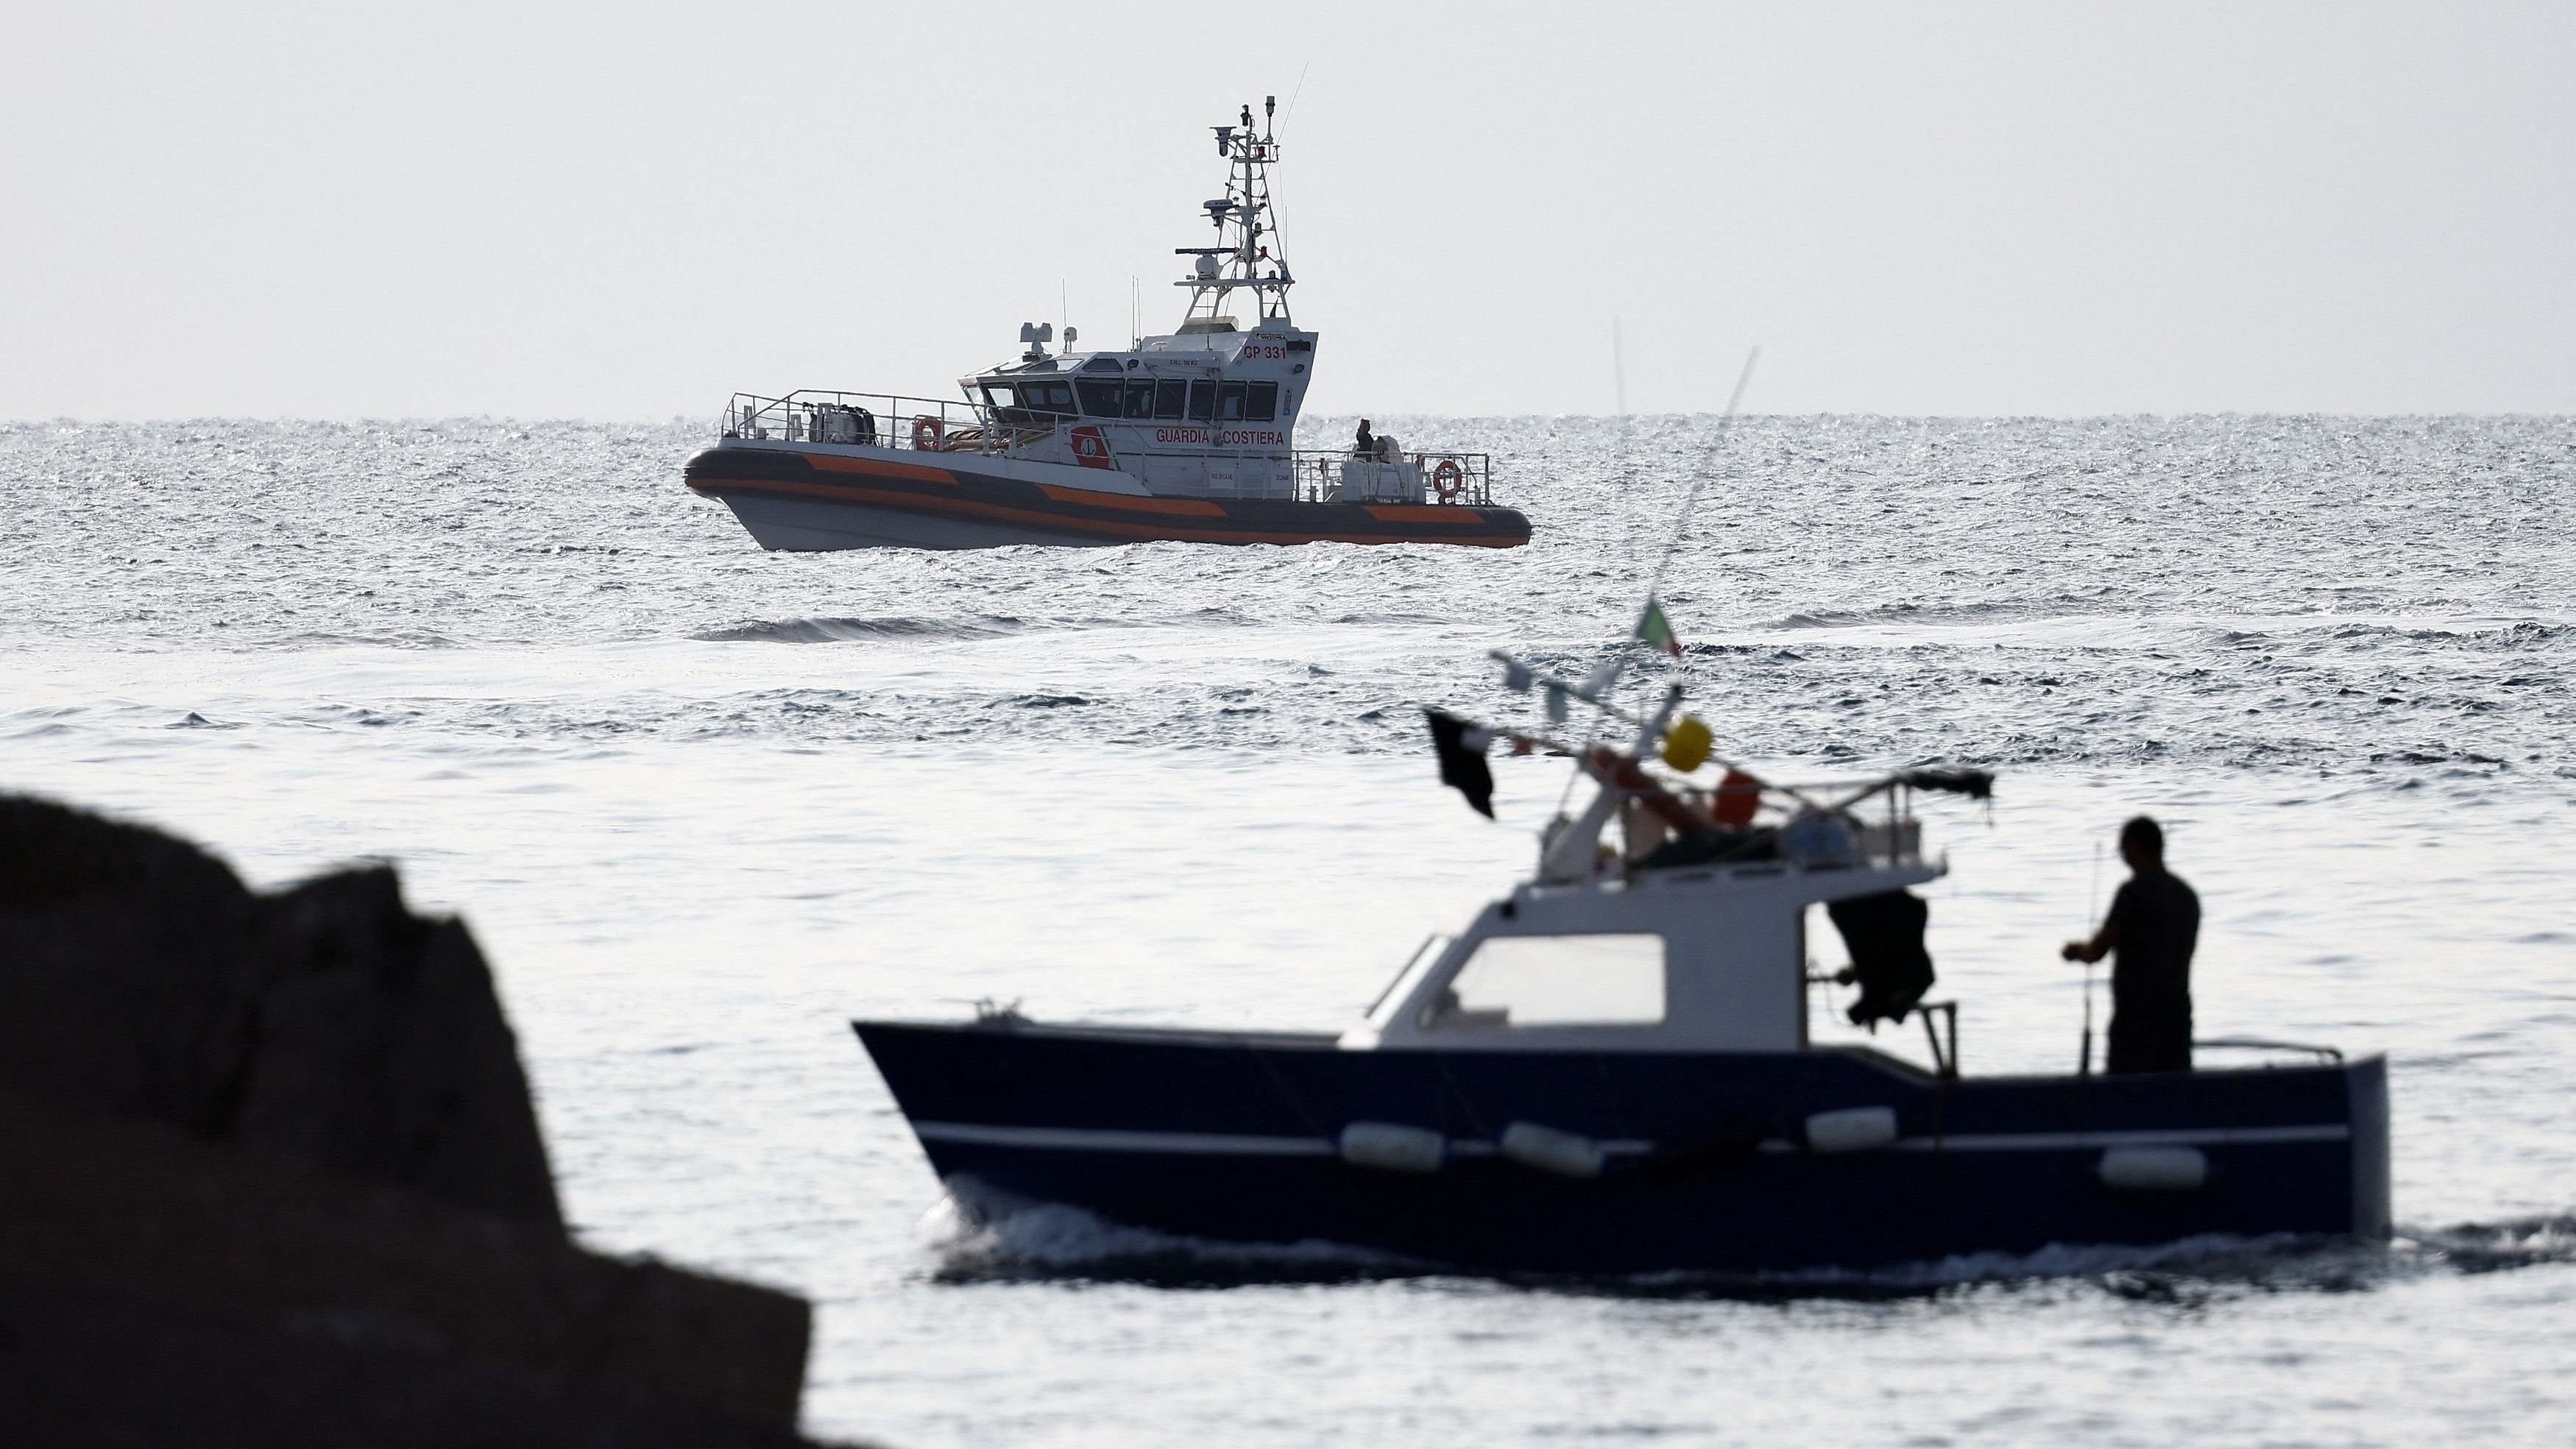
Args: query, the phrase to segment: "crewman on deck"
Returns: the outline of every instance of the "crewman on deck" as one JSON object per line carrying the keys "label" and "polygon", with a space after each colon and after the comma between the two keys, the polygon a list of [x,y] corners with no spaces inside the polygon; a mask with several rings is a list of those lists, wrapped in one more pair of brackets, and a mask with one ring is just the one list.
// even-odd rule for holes
{"label": "crewman on deck", "polygon": [[1377,451],[1377,444],[1372,432],[1371,420],[1363,419],[1359,423],[1355,443],[1352,450],[1352,456],[1358,458],[1374,458]]}
{"label": "crewman on deck", "polygon": [[2116,956],[2111,980],[2113,1009],[2108,1035],[2109,1074],[2184,1071],[2191,1068],[2192,1013],[2188,977],[2200,920],[2200,902],[2190,886],[2165,868],[2162,830],[2154,819],[2141,815],[2125,823],[2118,840],[2122,857],[2134,873],[2116,894],[2104,921],[2092,940],[2067,943],[2062,954],[2066,960],[2093,963],[2110,953]]}

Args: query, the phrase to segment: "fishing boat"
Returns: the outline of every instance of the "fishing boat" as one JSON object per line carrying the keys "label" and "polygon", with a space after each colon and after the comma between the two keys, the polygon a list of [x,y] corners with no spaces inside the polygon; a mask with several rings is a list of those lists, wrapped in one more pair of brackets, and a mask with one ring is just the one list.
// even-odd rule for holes
{"label": "fishing boat", "polygon": [[775,551],[883,547],[966,549],[1018,544],[1095,546],[1161,540],[1231,544],[1335,542],[1516,547],[1531,537],[1526,516],[1492,501],[1490,454],[1411,449],[1386,436],[1334,450],[1296,447],[1297,418],[1313,381],[1319,334],[1293,322],[1288,297],[1295,280],[1279,244],[1268,171],[1278,158],[1273,98],[1257,128],[1247,104],[1237,125],[1211,127],[1229,170],[1225,196],[1203,203],[1213,244],[1179,248],[1188,300],[1176,332],[1132,338],[1127,349],[1083,350],[1070,324],[1057,351],[1054,323],[1022,323],[1018,357],[959,380],[959,399],[801,389],[776,398],[737,393],[726,405],[715,443],[687,461],[686,486],[726,505],[760,545]]}
{"label": "fishing boat", "polygon": [[[2079,1070],[2059,1075],[1973,1075],[1961,1065],[1958,1002],[1925,999],[1935,981],[1917,888],[1947,874],[1947,859],[1925,853],[1919,802],[1938,794],[1991,797],[1990,774],[1920,767],[1827,787],[1773,784],[1712,756],[1710,733],[1669,688],[1655,708],[1615,712],[1600,677],[1572,684],[1506,658],[1505,685],[1547,693],[1552,720],[1583,699],[1614,717],[1624,748],[1428,713],[1443,777],[1490,815],[1489,750],[1562,753],[1591,784],[1589,803],[1546,831],[1536,867],[1453,936],[1428,941],[1354,1024],[1335,1034],[1043,1023],[997,1009],[965,1021],[852,1023],[936,1172],[970,1215],[1068,1203],[1118,1223],[1227,1243],[1332,1243],[1450,1269],[1606,1275],[1876,1268],[1977,1253],[2026,1254],[2050,1245],[2154,1245],[2201,1235],[2390,1235],[2389,1134],[2385,1060],[2267,1041],[2225,1068],[2097,1075],[2088,1038]],[[1923,1031],[1928,1067],[1870,1043],[1813,1038],[1812,999],[1825,979],[1856,986],[1851,1020]],[[1830,918],[1852,961],[1829,978],[1810,973],[1810,919]],[[1660,606],[1650,602],[1638,637],[1670,638]]]}

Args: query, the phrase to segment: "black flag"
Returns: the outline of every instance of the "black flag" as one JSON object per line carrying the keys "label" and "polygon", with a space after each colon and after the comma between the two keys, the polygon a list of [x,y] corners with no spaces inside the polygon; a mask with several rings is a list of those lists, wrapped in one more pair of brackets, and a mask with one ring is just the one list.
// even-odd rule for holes
{"label": "black flag", "polygon": [[1483,752],[1492,740],[1488,731],[1439,710],[1425,709],[1437,753],[1441,783],[1456,788],[1473,808],[1491,820],[1494,816],[1491,804],[1493,781]]}
{"label": "black flag", "polygon": [[1924,942],[1929,905],[1909,892],[1900,890],[1834,901],[1827,905],[1829,917],[1842,935],[1852,961],[1852,977],[1861,991],[1848,1013],[1851,1022],[1872,1028],[1878,1019],[1901,1023],[1937,979]]}

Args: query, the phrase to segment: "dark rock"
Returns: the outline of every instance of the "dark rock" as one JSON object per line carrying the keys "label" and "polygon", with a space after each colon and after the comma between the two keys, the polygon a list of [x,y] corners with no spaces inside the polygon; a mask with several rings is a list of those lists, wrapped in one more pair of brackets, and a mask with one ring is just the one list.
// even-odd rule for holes
{"label": "dark rock", "polygon": [[186,842],[40,800],[0,796],[0,1083],[72,1109],[150,1118],[207,1138],[285,1153],[347,1176],[409,1187],[458,1205],[561,1233],[561,1212],[515,1045],[481,955],[460,923],[412,915],[391,869],[380,865],[330,874],[274,896],[253,895],[226,866]]}
{"label": "dark rock", "polygon": [[0,1433],[11,1443],[58,1449],[192,1449],[256,1445],[264,1449],[441,1449],[527,1445],[555,1449],[788,1449],[808,1443],[791,1429],[613,1394],[566,1392],[535,1381],[456,1364],[399,1332],[381,1333],[359,1319],[260,1320],[218,1311],[182,1309],[102,1289],[35,1287],[0,1273]]}
{"label": "dark rock", "polygon": [[[208,1395],[231,1370],[234,1338],[257,1348],[252,1357],[291,1366],[268,1390],[281,1403],[298,1395],[358,1414],[378,1382],[420,1381],[419,1397],[504,1406],[546,1399],[651,1406],[778,1431],[742,1442],[793,1442],[809,1329],[808,1307],[796,1297],[646,1261],[610,1259],[575,1248],[550,1229],[457,1209],[416,1193],[353,1181],[292,1160],[213,1144],[157,1122],[87,1116],[1,1090],[0,1097],[0,1278],[0,1387],[25,1380],[37,1364],[60,1356],[50,1337],[65,1324],[88,1324],[86,1380]],[[80,1397],[24,1400],[15,1411],[0,1388],[0,1442],[38,1443],[11,1414],[64,1411]],[[457,1440],[542,1444],[544,1436],[458,1433]],[[103,1387],[89,1407],[104,1415],[120,1401]]]}
{"label": "dark rock", "polygon": [[483,958],[460,923],[412,915],[389,868],[350,869],[263,897],[193,845],[45,802],[0,796],[0,1444],[390,1446],[793,1446],[810,1327],[802,1299],[646,1261],[606,1258],[568,1243],[524,1074]]}

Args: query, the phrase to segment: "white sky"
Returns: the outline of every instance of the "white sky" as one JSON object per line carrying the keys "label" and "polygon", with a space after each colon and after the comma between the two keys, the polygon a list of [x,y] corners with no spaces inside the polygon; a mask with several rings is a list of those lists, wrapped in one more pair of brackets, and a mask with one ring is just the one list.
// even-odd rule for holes
{"label": "white sky", "polygon": [[1143,277],[1149,332],[1177,319],[1175,246],[1199,244],[1223,173],[1206,128],[1277,93],[1286,160],[1275,176],[1299,322],[1323,333],[1310,411],[1487,414],[1612,412],[1611,317],[1620,318],[1632,411],[1714,411],[1753,341],[1766,351],[1747,409],[1981,415],[2207,411],[2576,412],[2576,6],[1425,6],[1209,3],[904,6],[13,4],[0,27],[0,416],[712,416],[728,392],[830,387],[947,395],[957,374],[1012,355],[1020,321],[1069,315],[1095,341],[1126,340],[1131,277]]}

